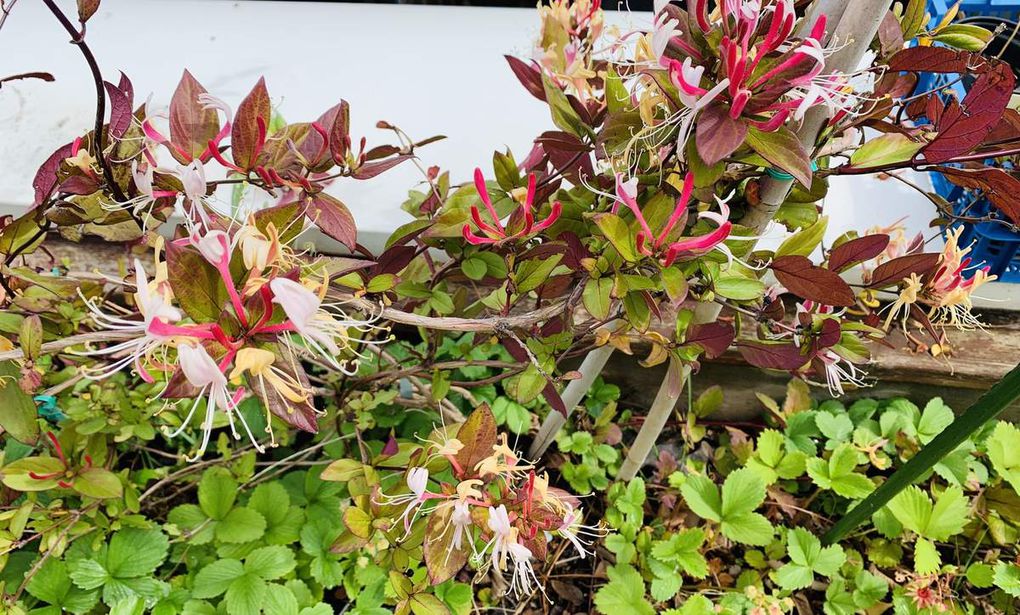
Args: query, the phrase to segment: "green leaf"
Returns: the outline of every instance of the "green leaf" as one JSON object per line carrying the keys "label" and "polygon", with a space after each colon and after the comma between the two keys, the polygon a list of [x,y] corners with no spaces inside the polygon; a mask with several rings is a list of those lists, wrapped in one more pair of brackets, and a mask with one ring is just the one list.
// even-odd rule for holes
{"label": "green leaf", "polygon": [[72,485],[74,490],[86,496],[99,499],[114,498],[121,497],[123,493],[122,485],[118,477],[113,473],[103,468],[91,467],[79,472]]}
{"label": "green leaf", "polygon": [[44,475],[58,473],[62,474],[66,469],[65,465],[58,459],[54,457],[24,457],[4,466],[1,471],[3,484],[12,489],[23,492],[53,489],[58,486],[56,478],[44,479],[35,479],[29,474]]}
{"label": "green leaf", "polygon": [[50,558],[39,568],[28,583],[26,589],[31,595],[44,602],[76,615],[90,611],[97,604],[99,594],[95,591],[87,591],[73,585],[67,571],[67,567],[64,561],[54,558]]}
{"label": "green leaf", "polygon": [[719,295],[726,298],[738,301],[749,301],[757,299],[763,295],[765,288],[764,282],[758,280],[727,272],[723,274],[713,282],[713,290]]}
{"label": "green leaf", "polygon": [[199,506],[208,517],[217,521],[223,519],[232,508],[236,499],[237,491],[237,486],[236,482],[225,468],[215,467],[204,473],[199,483],[198,494]]}
{"label": "green leaf", "polygon": [[268,546],[254,550],[245,558],[244,565],[245,571],[257,575],[266,580],[272,580],[282,577],[295,568],[296,564],[293,552],[285,546]]}
{"label": "green leaf", "polygon": [[254,541],[262,537],[266,528],[266,521],[258,512],[246,507],[238,507],[229,511],[223,519],[217,522],[214,530],[217,540],[228,543],[242,543]]}
{"label": "green leaf", "polygon": [[704,531],[698,528],[693,528],[680,531],[674,534],[667,540],[656,541],[653,545],[652,554],[656,559],[666,563],[673,564],[690,576],[699,579],[704,578],[708,573],[707,563],[700,550],[706,536]]}
{"label": "green leaf", "polygon": [[261,612],[268,590],[266,582],[256,574],[250,573],[244,573],[232,581],[226,590],[225,599],[228,615],[257,615]]}
{"label": "green leaf", "polygon": [[192,592],[195,598],[212,598],[221,595],[233,581],[245,574],[244,568],[241,562],[235,559],[222,559],[214,562],[201,569],[195,577]]}
{"label": "green leaf", "polygon": [[942,541],[962,531],[968,519],[969,503],[959,486],[951,485],[937,498],[934,505],[927,495],[916,486],[909,487],[892,499],[887,506],[896,519],[906,528],[930,540]]}
{"label": "green leaf", "polygon": [[185,313],[199,323],[216,322],[229,298],[226,288],[218,271],[195,249],[188,247],[182,247],[167,241],[165,253],[169,282],[176,300]]}
{"label": "green leaf", "polygon": [[815,422],[819,430],[827,439],[839,442],[848,441],[853,433],[854,426],[849,417],[845,414],[836,414],[824,411],[821,411],[815,414]]}
{"label": "green leaf", "polygon": [[167,520],[182,530],[191,534],[187,537],[189,543],[198,545],[205,544],[211,541],[214,536],[214,530],[216,522],[211,522],[199,506],[192,504],[183,504],[172,509],[168,514]]}
{"label": "green leaf", "polygon": [[775,253],[776,258],[795,255],[809,257],[821,243],[827,230],[828,216],[820,216],[814,224],[797,232],[784,240]]}
{"label": "green leaf", "polygon": [[995,566],[994,575],[994,585],[1011,596],[1020,598],[1020,567],[1015,564],[1003,561],[999,561]]}
{"label": "green leaf", "polygon": [[722,521],[722,504],[719,490],[711,479],[702,475],[689,476],[681,488],[681,493],[689,508],[701,518],[718,522]]}
{"label": "green leaf", "polygon": [[971,564],[967,567],[965,575],[969,583],[974,586],[980,588],[986,588],[991,587],[994,583],[995,570],[991,565],[980,562],[976,562]]}
{"label": "green leaf", "polygon": [[300,531],[305,521],[304,511],[299,507],[290,505],[289,495],[284,487],[278,481],[260,484],[254,491],[248,502],[247,507],[259,513],[266,521],[265,541],[270,544],[289,544],[299,540]]}
{"label": "green leaf", "polygon": [[410,604],[411,610],[414,615],[450,615],[450,611],[444,603],[440,599],[435,596],[430,594],[419,593],[413,595],[410,600]]}
{"label": "green leaf", "polygon": [[902,491],[931,470],[944,457],[954,451],[984,425],[998,416],[1006,407],[1020,396],[1020,364],[1003,377],[972,406],[923,448],[879,487],[872,495],[852,509],[827,532],[824,539],[827,543],[837,542]]}
{"label": "green leaf", "polygon": [[944,404],[941,398],[936,397],[929,401],[926,405],[921,415],[916,427],[918,437],[923,444],[927,444],[953,422],[954,418],[954,414],[952,410]]}
{"label": "green leaf", "polygon": [[855,588],[852,594],[853,601],[858,609],[869,609],[883,599],[889,591],[889,587],[887,583],[883,578],[864,570],[860,570],[854,578],[854,582]]}
{"label": "green leaf", "polygon": [[265,600],[264,613],[276,615],[298,615],[299,609],[299,603],[293,592],[285,586],[273,583],[268,585]]}
{"label": "green leaf", "polygon": [[83,589],[88,590],[95,589],[103,586],[111,577],[102,564],[92,559],[82,559],[74,564],[70,571],[70,576],[75,585]]}
{"label": "green leaf", "polygon": [[620,615],[624,613],[631,615],[655,615],[656,611],[645,598],[645,586],[640,574],[632,566],[618,565],[606,569],[610,582],[598,590],[595,595],[595,605],[599,612],[605,615]]}
{"label": "green leaf", "polygon": [[16,362],[7,360],[0,362],[0,426],[15,439],[26,444],[34,444],[39,435],[39,427],[36,406],[30,395],[22,391],[18,383],[20,376],[20,370]]}
{"label": "green leaf", "polygon": [[927,575],[937,572],[941,565],[941,557],[933,542],[924,538],[919,538],[915,544],[914,555],[915,570],[918,574]]}
{"label": "green leaf", "polygon": [[543,72],[542,79],[546,100],[549,106],[553,123],[559,128],[580,138],[584,137],[590,130],[571,105],[566,95],[561,88],[554,83]]}
{"label": "green leaf", "polygon": [[765,485],[755,473],[746,469],[740,469],[731,473],[724,482],[722,489],[722,507],[721,511],[724,518],[753,511],[764,502],[766,495]]}
{"label": "green leaf", "polygon": [[721,524],[721,530],[723,534],[737,542],[750,545],[761,546],[767,545],[773,539],[774,529],[763,515],[756,513],[741,513],[726,517]]}
{"label": "green leaf", "polygon": [[902,133],[888,133],[869,140],[853,153],[850,159],[850,164],[855,167],[868,167],[883,166],[896,163],[905,162],[913,158],[926,143],[914,141]]}
{"label": "green leaf", "polygon": [[585,308],[592,316],[600,320],[607,319],[610,313],[612,299],[611,294],[613,287],[613,280],[610,278],[599,278],[597,279],[589,279],[586,283],[582,295],[582,301]]}
{"label": "green leaf", "polygon": [[857,499],[865,497],[874,489],[874,485],[865,475],[856,473],[857,459],[857,452],[850,443],[842,443],[832,453],[828,461],[818,458],[807,459],[806,468],[808,474],[819,487],[832,490],[845,497]]}
{"label": "green leaf", "polygon": [[605,213],[594,216],[596,224],[606,238],[623,258],[629,262],[635,262],[639,260],[635,245],[633,236],[627,223],[620,217],[611,213]]}
{"label": "green leaf", "polygon": [[611,113],[616,113],[622,111],[626,111],[631,105],[631,97],[622,80],[618,73],[610,65],[606,71],[605,84],[605,97],[608,110]]}
{"label": "green leaf", "polygon": [[116,532],[110,540],[106,561],[106,568],[111,576],[121,579],[151,575],[166,557],[169,547],[168,537],[160,530],[148,530],[128,528]]}
{"label": "green leaf", "polygon": [[773,132],[764,132],[750,126],[747,133],[746,142],[752,149],[773,165],[791,175],[804,186],[810,187],[812,182],[811,162],[797,135],[790,128],[783,127]]}
{"label": "green leaf", "polygon": [[994,469],[999,475],[1011,485],[1016,493],[1020,494],[1020,430],[1016,426],[1006,422],[1000,421],[986,442],[986,451]]}
{"label": "green leaf", "polygon": [[809,586],[813,581],[815,574],[828,578],[836,573],[845,560],[845,554],[841,546],[834,545],[822,548],[820,540],[808,531],[801,528],[794,528],[787,533],[787,549],[791,562],[786,564],[777,571],[777,581],[784,589],[793,590]]}

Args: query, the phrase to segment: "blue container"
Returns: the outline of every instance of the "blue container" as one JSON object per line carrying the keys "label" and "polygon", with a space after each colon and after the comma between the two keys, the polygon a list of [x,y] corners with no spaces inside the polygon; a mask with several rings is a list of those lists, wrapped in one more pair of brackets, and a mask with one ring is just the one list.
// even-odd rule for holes
{"label": "blue container", "polygon": [[[1020,233],[1013,232],[1005,225],[995,222],[969,223],[956,221],[954,228],[960,226],[964,229],[960,237],[960,246],[972,245],[973,266],[988,266],[1001,282],[1020,283]],[[962,188],[952,183],[941,173],[930,172],[934,191],[949,202],[955,214],[972,217],[982,217],[990,214],[995,215],[996,211],[986,199],[979,198],[976,191]],[[1015,19],[1020,18],[1020,0],[962,0],[959,12],[966,17],[993,16]],[[925,73],[920,76],[917,92],[941,89],[940,95],[944,97],[956,96],[959,101],[965,97],[968,84],[957,75]],[[928,0],[928,10],[933,14],[932,25],[936,25],[955,2],[944,0]]]}

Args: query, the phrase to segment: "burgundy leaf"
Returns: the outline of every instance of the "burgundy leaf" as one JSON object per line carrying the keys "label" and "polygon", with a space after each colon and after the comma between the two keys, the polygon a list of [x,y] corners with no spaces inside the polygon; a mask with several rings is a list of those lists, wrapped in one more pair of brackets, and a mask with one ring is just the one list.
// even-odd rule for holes
{"label": "burgundy leaf", "polygon": [[413,245],[394,245],[383,252],[377,259],[376,264],[370,272],[369,277],[373,277],[383,274],[396,274],[403,270],[414,258],[417,253],[417,248]]}
{"label": "burgundy leaf", "polygon": [[[206,93],[206,89],[195,79],[189,71],[185,70],[171,100],[169,112],[170,140],[192,158],[199,156],[207,149],[209,141],[215,138],[220,129],[219,120],[215,110],[206,110],[198,100],[199,95]],[[182,163],[191,162],[182,157],[174,148],[170,148],[171,153]]]}
{"label": "burgundy leaf", "polygon": [[953,167],[938,167],[939,172],[943,173],[951,182],[965,188],[982,190],[991,203],[1000,210],[1011,220],[1016,224],[1020,224],[1020,180],[1002,169],[994,167],[987,167],[975,169],[969,169]]}
{"label": "burgundy leaf", "polygon": [[592,165],[591,158],[588,153],[589,147],[574,135],[565,132],[555,131],[548,131],[539,136],[536,140],[548,155],[553,166],[570,181],[576,185],[581,183],[582,178],[589,178],[595,175]]}
{"label": "burgundy leaf", "polygon": [[704,351],[705,356],[710,359],[714,359],[722,355],[731,345],[735,337],[735,330],[731,324],[722,322],[714,322],[703,324],[693,324],[688,327],[685,344],[698,344]]}
{"label": "burgundy leaf", "polygon": [[568,411],[564,403],[552,381],[548,381],[542,392],[543,396],[552,408],[561,414],[564,418],[568,416]]}
{"label": "burgundy leaf", "polygon": [[798,255],[789,255],[776,258],[771,265],[778,281],[788,290],[801,298],[832,306],[850,306],[855,304],[855,295],[849,285],[835,272],[813,265],[808,258]]}
{"label": "burgundy leaf", "polygon": [[[249,387],[260,399],[265,407],[273,414],[289,425],[310,433],[318,433],[318,416],[310,398],[300,402],[291,402],[280,394],[273,386],[262,386],[257,379],[248,374],[247,380]],[[279,369],[299,382],[305,390],[311,390],[311,385],[302,367],[293,357],[278,357],[273,366]]]}
{"label": "burgundy leaf", "polygon": [[65,180],[60,185],[59,192],[77,195],[88,195],[96,192],[99,188],[99,184],[91,177],[83,175],[74,175]]}
{"label": "burgundy leaf", "polygon": [[868,288],[879,289],[894,285],[913,274],[923,275],[934,269],[939,262],[940,254],[936,253],[923,253],[919,254],[911,254],[894,259],[878,266],[872,274]]}
{"label": "burgundy leaf", "polygon": [[713,165],[727,157],[743,144],[747,134],[747,125],[739,118],[735,120],[731,118],[727,109],[720,105],[712,105],[705,109],[698,118],[696,134],[696,145],[698,153],[706,165]]}
{"label": "burgundy leaf", "polygon": [[942,111],[935,124],[938,135],[920,151],[927,162],[934,163],[946,162],[957,156],[971,152],[984,141],[987,135],[999,121],[1011,98],[1016,79],[1010,66],[1004,63],[996,63],[992,68],[982,73],[970,88],[961,104],[951,98]]}
{"label": "burgundy leaf", "polygon": [[738,343],[738,349],[742,356],[749,364],[766,369],[773,369],[789,371],[797,369],[808,363],[810,357],[803,355],[801,349],[790,343],[744,342]]}
{"label": "burgundy leaf", "polygon": [[33,207],[37,207],[51,195],[57,186],[58,182],[57,173],[63,160],[71,156],[72,148],[72,144],[68,143],[58,149],[48,157],[38,170],[33,180],[32,184],[35,191],[35,198],[33,203]]}
{"label": "burgundy leaf", "polygon": [[121,72],[117,87],[125,94],[131,103],[133,108],[134,94],[133,84],[127,76],[127,75]]}
{"label": "burgundy leaf", "polygon": [[354,218],[346,206],[336,198],[324,193],[320,193],[307,197],[305,215],[323,231],[328,236],[340,242],[353,251],[357,240],[357,230]]}
{"label": "burgundy leaf", "polygon": [[103,82],[107,93],[107,97],[110,103],[110,116],[108,132],[109,136],[114,139],[120,139],[130,126],[133,118],[132,101],[128,98],[127,94],[118,87],[109,82]]}
{"label": "burgundy leaf", "polygon": [[260,78],[252,90],[238,107],[232,128],[231,137],[231,144],[233,161],[239,167],[245,170],[250,170],[255,165],[260,143],[260,138],[264,138],[264,133],[268,128],[271,117],[271,105],[264,78]]}
{"label": "burgundy leaf", "polygon": [[364,164],[359,167],[352,173],[352,178],[362,180],[370,179],[386,171],[411,158],[412,154],[400,154],[398,156]]}
{"label": "burgundy leaf", "polygon": [[871,259],[882,253],[888,245],[890,240],[889,236],[885,234],[874,234],[850,240],[835,247],[830,253],[828,264],[828,269],[838,272],[844,271],[854,265]]}
{"label": "burgundy leaf", "polygon": [[346,158],[349,150],[350,140],[349,132],[350,128],[349,105],[346,100],[341,100],[338,104],[326,112],[319,120],[328,132],[329,136],[329,148],[334,162],[341,165],[346,164]]}
{"label": "burgundy leaf", "polygon": [[520,82],[530,93],[541,101],[545,102],[546,98],[540,70],[513,56],[504,55],[511,69]]}
{"label": "burgundy leaf", "polygon": [[832,346],[839,342],[841,337],[841,326],[837,320],[829,318],[822,321],[821,330],[816,340],[817,348],[827,348]]}
{"label": "burgundy leaf", "polygon": [[[947,73],[963,73],[967,72],[974,54],[963,51],[957,51],[944,47],[930,46],[926,47],[918,46],[904,49],[893,56],[888,63],[890,71],[897,72],[901,71]],[[979,55],[978,62],[983,62]]]}

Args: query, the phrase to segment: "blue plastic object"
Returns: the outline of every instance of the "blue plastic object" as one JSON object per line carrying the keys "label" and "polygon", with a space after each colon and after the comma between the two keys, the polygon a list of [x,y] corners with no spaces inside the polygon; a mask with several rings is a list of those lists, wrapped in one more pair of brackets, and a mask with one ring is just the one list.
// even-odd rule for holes
{"label": "blue plastic object", "polygon": [[[972,245],[971,257],[974,265],[990,267],[990,273],[998,276],[998,281],[1014,283],[1020,283],[1020,233],[1013,232],[1005,225],[995,222],[976,223],[956,222],[954,228],[962,226],[963,231],[960,237],[960,246]],[[956,186],[940,173],[932,172],[930,176],[935,192],[949,202],[955,214],[970,217],[982,217],[994,212],[990,203],[975,191]],[[960,12],[968,17],[983,16],[994,16],[1015,19],[1020,18],[1020,0],[962,0]],[[916,92],[939,90],[942,97],[955,96],[961,101],[967,94],[967,79],[961,80],[957,74],[921,74]],[[955,2],[944,0],[928,0],[928,11],[933,14],[932,25],[937,24]]]}

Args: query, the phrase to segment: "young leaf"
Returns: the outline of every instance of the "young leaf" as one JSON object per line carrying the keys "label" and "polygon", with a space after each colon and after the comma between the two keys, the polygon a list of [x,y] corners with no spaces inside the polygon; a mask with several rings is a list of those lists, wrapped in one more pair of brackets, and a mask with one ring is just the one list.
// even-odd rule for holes
{"label": "young leaf", "polygon": [[594,599],[596,608],[604,615],[618,615],[625,613],[632,615],[655,615],[656,611],[645,598],[645,586],[640,574],[632,566],[618,565],[606,569],[610,582],[597,591]]}
{"label": "young leaf", "polygon": [[806,467],[807,473],[820,488],[833,490],[838,494],[848,498],[859,499],[867,496],[874,489],[874,485],[865,475],[856,473],[857,459],[857,453],[852,444],[842,443],[834,450],[828,460],[817,458],[808,459]]}
{"label": "young leaf", "polygon": [[815,574],[828,578],[835,574],[843,563],[846,557],[842,547],[834,545],[823,548],[819,539],[803,528],[794,528],[787,533],[787,548],[791,561],[777,570],[776,575],[777,581],[784,589],[793,590],[808,587],[813,582]]}

